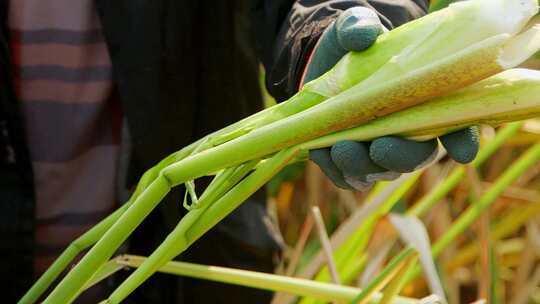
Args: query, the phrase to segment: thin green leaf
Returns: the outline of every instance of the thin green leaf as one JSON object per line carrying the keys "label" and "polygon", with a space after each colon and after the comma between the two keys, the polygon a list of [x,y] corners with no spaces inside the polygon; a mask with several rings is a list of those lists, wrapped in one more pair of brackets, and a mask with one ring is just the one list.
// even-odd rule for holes
{"label": "thin green leaf", "polygon": [[389,285],[384,289],[383,293],[383,297],[379,303],[380,304],[390,304],[393,300],[402,290],[406,283],[406,278],[405,274],[413,268],[418,259],[418,256],[414,255],[407,258],[403,267],[399,271]]}
{"label": "thin green leaf", "polygon": [[83,290],[85,290],[95,285],[110,276],[117,272],[125,267],[125,266],[122,265],[118,263],[117,258],[115,258],[102,265],[89,282],[84,286]]}
{"label": "thin green leaf", "polygon": [[417,255],[416,251],[410,247],[403,251],[398,255],[391,260],[388,264],[380,273],[380,274],[374,278],[351,303],[356,304],[361,304],[368,303],[376,293],[383,289],[400,271],[407,263],[408,259]]}

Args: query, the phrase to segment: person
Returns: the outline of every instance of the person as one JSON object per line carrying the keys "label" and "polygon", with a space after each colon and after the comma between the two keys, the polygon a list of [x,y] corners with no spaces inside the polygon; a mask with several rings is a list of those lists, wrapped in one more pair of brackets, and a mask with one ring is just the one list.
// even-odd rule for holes
{"label": "person", "polygon": [[[143,172],[169,154],[205,135],[260,110],[262,99],[258,83],[259,61],[266,67],[268,91],[279,101],[286,100],[305,83],[329,70],[346,52],[368,48],[379,34],[427,13],[428,0],[250,0],[197,1],[133,0],[0,0],[0,217],[1,247],[0,278],[6,302],[15,302],[67,245],[126,199]],[[279,239],[268,224],[264,192],[259,192],[180,257],[188,261],[270,272],[281,247]],[[387,136],[371,143],[341,142],[330,148],[311,151],[311,157],[338,187],[361,191],[377,180],[395,178],[401,173],[416,169],[431,159],[437,148],[437,142],[418,143]],[[264,303],[270,301],[271,293],[222,284],[156,274],[127,300],[131,303],[226,303],[228,298],[247,303]],[[181,207],[181,189],[176,189],[144,222],[131,237],[126,251],[147,256],[164,238],[185,212]],[[477,148],[477,130],[471,128],[441,139],[451,156],[461,162],[471,161]],[[106,284],[83,293],[81,302],[94,302],[106,292]]]}

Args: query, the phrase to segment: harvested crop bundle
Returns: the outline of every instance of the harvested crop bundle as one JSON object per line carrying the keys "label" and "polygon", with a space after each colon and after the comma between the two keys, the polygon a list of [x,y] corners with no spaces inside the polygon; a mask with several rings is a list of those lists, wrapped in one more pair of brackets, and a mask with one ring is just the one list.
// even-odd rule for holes
{"label": "harvested crop bundle", "polygon": [[291,99],[216,132],[173,154],[145,173],[131,199],[121,208],[71,245],[20,302],[33,303],[79,252],[95,243],[92,248],[51,293],[44,303],[70,303],[75,299],[96,272],[114,253],[121,244],[173,187],[186,183],[189,190],[193,180],[203,176],[216,175],[200,198],[193,197],[189,212],[162,244],[110,297],[106,303],[119,303],[163,265],[185,250],[202,235],[233,210],[287,164],[304,159],[310,149],[330,146],[340,140],[367,140],[385,135],[400,135],[416,138],[430,138],[474,124],[484,123],[493,125],[540,115],[540,72],[520,69],[503,72],[520,64],[540,49],[540,25],[523,31],[527,23],[539,11],[536,0],[473,0],[455,4],[382,35],[374,46],[363,52],[348,54],[329,72],[308,84]]}

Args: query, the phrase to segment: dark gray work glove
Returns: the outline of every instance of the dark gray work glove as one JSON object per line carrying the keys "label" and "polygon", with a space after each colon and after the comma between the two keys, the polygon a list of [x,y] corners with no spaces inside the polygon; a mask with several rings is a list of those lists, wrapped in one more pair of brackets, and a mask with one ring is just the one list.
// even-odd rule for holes
{"label": "dark gray work glove", "polygon": [[[436,156],[438,147],[437,139],[423,142],[418,142],[394,136],[385,136],[370,142],[340,141],[330,148],[319,149],[310,151],[310,159],[319,165],[322,170],[339,188],[362,191],[368,188],[375,182],[381,180],[391,180],[399,177],[401,173],[411,172],[420,168],[428,163]],[[324,32],[314,50],[310,59],[307,64],[301,84],[306,83],[318,77],[330,69],[349,51],[361,51],[370,47],[381,33],[385,30],[375,12],[365,7],[354,7],[343,12]],[[479,131],[477,127],[471,127],[440,137],[440,140],[451,158],[460,163],[467,163],[472,161],[478,152],[479,144]]]}

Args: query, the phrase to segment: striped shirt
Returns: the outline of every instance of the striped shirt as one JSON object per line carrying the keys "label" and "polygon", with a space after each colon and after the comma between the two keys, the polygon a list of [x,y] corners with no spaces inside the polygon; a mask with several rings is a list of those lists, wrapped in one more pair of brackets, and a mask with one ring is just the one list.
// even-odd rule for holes
{"label": "striped shirt", "polygon": [[120,110],[114,98],[111,76],[111,64],[102,33],[93,0],[13,0],[9,3],[8,24],[13,62],[15,87],[25,122],[27,141],[31,156],[34,173],[36,200],[36,250],[35,265],[36,273],[43,272],[67,245],[111,211],[115,205],[115,176],[117,164],[120,127]]}

